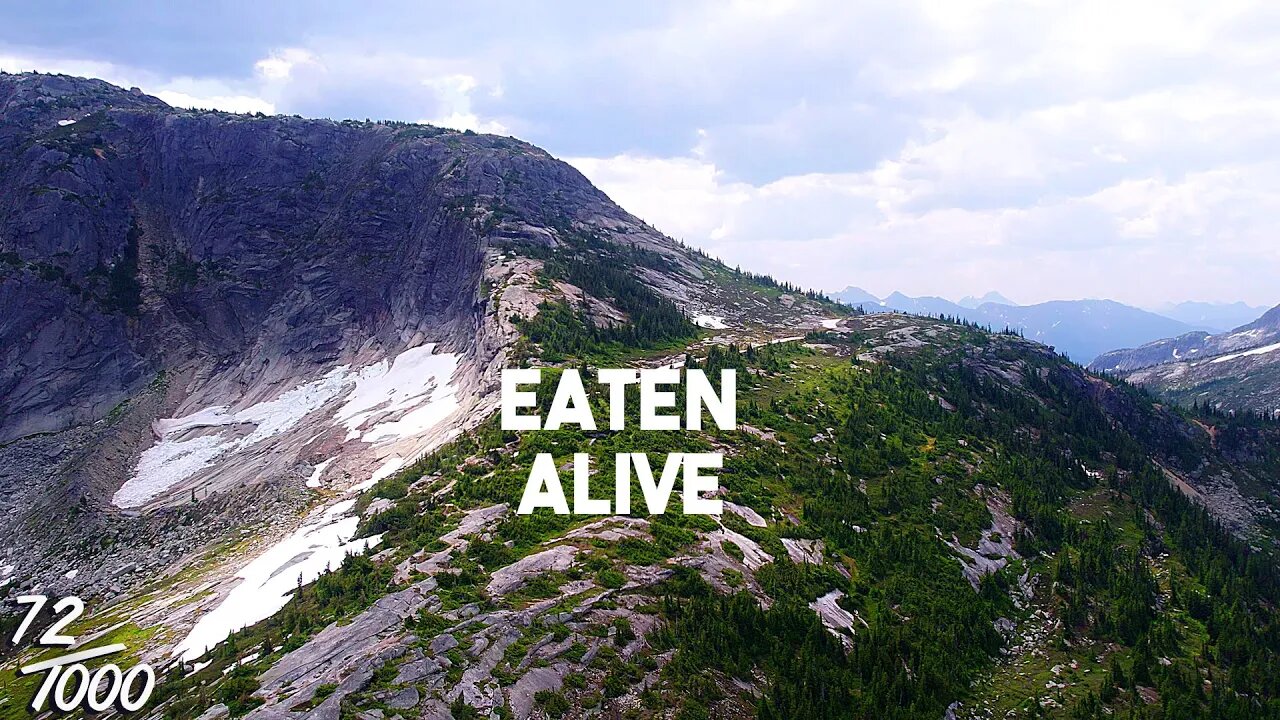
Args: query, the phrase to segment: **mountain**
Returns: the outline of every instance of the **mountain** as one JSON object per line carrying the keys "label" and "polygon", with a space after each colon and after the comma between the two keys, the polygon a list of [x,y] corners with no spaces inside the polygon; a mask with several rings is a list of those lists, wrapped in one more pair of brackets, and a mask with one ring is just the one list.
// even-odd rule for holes
{"label": "mountain", "polygon": [[959,318],[998,330],[1009,328],[1050,346],[1082,363],[1114,347],[1139,344],[1156,339],[1196,331],[1193,327],[1172,319],[1114,301],[1100,300],[1053,301],[1027,306],[1016,305],[997,293],[988,293],[980,305],[973,306],[974,297],[955,303],[939,297],[912,297],[896,292],[881,300],[858,288],[851,287],[834,295],[834,299],[852,306],[861,306],[868,312],[898,311],[921,315]]}
{"label": "mountain", "polygon": [[1280,305],[1252,322],[1223,334],[1194,333],[1149,343],[1136,348],[1112,351],[1099,356],[1090,366],[1093,370],[1121,375],[1132,382],[1149,387],[1163,395],[1181,403],[1208,403],[1225,409],[1272,413],[1280,412]]}
{"label": "mountain", "polygon": [[965,309],[954,303],[943,298],[931,296],[910,297],[898,292],[894,292],[884,299],[882,307],[912,314],[936,316],[943,315],[955,317],[965,312]]}
{"label": "mountain", "polygon": [[995,291],[991,291],[980,297],[966,296],[960,300],[958,304],[962,307],[969,309],[975,309],[987,303],[992,303],[1002,305],[1016,306],[1018,304]]}
{"label": "mountain", "polygon": [[1077,361],[1084,363],[1117,344],[1141,343],[1153,338],[1188,332],[1192,329],[1182,323],[1130,306],[1108,300],[1076,300],[1072,301],[1053,301],[1026,306],[985,305],[979,308],[977,321],[996,329],[1007,327],[1021,332],[1027,337],[1054,347]]}
{"label": "mountain", "polygon": [[1243,302],[1225,303],[1189,302],[1161,306],[1154,311],[1159,314],[1198,327],[1220,332],[1246,324],[1263,314],[1268,308],[1251,306]]}
{"label": "mountain", "polygon": [[[628,324],[629,312],[645,311],[644,327],[624,338],[642,344],[697,331],[670,303],[732,324],[739,321],[735,285],[708,277],[705,261],[622,211],[570,166],[521,141],[416,125],[345,122],[176,110],[153,98],[93,80],[43,75],[0,75],[0,199],[0,349],[1,452],[17,458],[2,480],[48,493],[47,503],[85,500],[133,510],[179,505],[193,497],[310,474],[331,456],[343,456],[325,468],[343,478],[384,474],[442,441],[497,400],[486,392],[519,334],[507,305],[527,315],[557,298],[584,311],[593,327]],[[770,306],[750,308],[753,318],[795,323],[817,308],[806,296],[777,293]],[[587,258],[624,254],[635,277],[612,277],[580,262],[565,266],[550,255],[571,247]],[[553,261],[572,281],[550,288],[524,287],[537,269]],[[7,518],[19,535],[31,532],[24,513]],[[484,292],[501,285],[511,297],[504,305]],[[73,518],[83,528],[118,516]],[[669,295],[638,290],[636,277]],[[392,410],[381,409],[379,393],[391,393]],[[583,307],[585,289],[601,296]],[[347,400],[326,418],[318,412]],[[142,543],[139,558],[155,562]]]}
{"label": "mountain", "polygon": [[[1079,367],[1031,339],[904,313],[862,314],[768,277],[729,268],[637,221],[566,164],[519,140],[400,123],[342,122],[181,110],[95,80],[27,74],[0,76],[0,349],[0,432],[0,594],[81,595],[88,611],[67,629],[85,649],[125,643],[120,665],[153,664],[158,684],[141,718],[241,718],[778,718],[1267,717],[1280,686],[1277,548],[1280,424],[1176,408]],[[578,369],[594,406],[611,401],[595,370],[606,367],[736,370],[737,425],[676,432],[638,430],[638,403],[626,401],[627,428],[503,431],[497,416],[502,368],[538,369],[540,408],[566,369]],[[649,513],[632,487],[632,513],[618,516],[514,512],[536,457],[546,452],[569,480],[576,453],[589,453],[590,496],[611,499],[618,455],[641,454],[655,466],[680,453],[721,453],[720,514]],[[24,718],[42,680],[18,669],[49,654],[26,638],[0,654],[0,718]],[[0,613],[6,638],[22,618]]]}
{"label": "mountain", "polygon": [[832,298],[847,305],[855,307],[860,306],[865,306],[866,311],[872,311],[873,306],[879,306],[881,303],[880,299],[859,287],[849,286],[843,290],[833,294]]}

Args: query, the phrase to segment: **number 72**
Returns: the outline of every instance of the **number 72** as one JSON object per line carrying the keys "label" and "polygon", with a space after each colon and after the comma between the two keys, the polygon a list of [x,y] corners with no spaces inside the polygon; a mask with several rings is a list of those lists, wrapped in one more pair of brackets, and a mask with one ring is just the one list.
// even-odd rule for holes
{"label": "number 72", "polygon": [[[53,610],[55,614],[67,613],[51,625],[38,640],[38,644],[44,646],[72,646],[75,641],[74,637],[61,634],[64,629],[84,612],[84,603],[79,597],[67,596],[54,603]],[[11,640],[16,646],[49,600],[46,595],[25,595],[16,598],[17,603],[31,606]]]}

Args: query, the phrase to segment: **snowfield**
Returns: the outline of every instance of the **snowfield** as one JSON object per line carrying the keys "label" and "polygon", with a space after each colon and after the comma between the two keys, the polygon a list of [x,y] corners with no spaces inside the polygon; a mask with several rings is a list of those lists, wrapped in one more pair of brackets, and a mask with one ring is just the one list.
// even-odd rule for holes
{"label": "snowfield", "polygon": [[[347,428],[346,440],[378,443],[418,436],[437,425],[458,407],[456,392],[450,381],[461,357],[456,354],[434,354],[432,344],[404,350],[391,361],[384,360],[354,372],[346,365],[335,368],[322,377],[289,390],[274,398],[234,412],[227,406],[210,406],[180,418],[162,419],[153,424],[158,441],[142,454],[131,478],[113,495],[112,504],[122,508],[141,507],[173,487],[234,454],[292,430],[307,416],[345,395],[345,402],[332,419]],[[327,463],[315,469],[307,485],[316,487]]]}
{"label": "snowfield", "polygon": [[402,467],[404,463],[404,459],[398,456],[392,456],[385,461],[371,476],[369,479],[350,488],[349,492],[362,492],[367,489],[371,488],[384,478],[389,477]]}
{"label": "snowfield", "polygon": [[184,640],[174,649],[173,654],[186,662],[194,661],[235,631],[254,624],[273,615],[285,606],[298,586],[313,581],[328,569],[336,568],[348,554],[362,553],[379,544],[382,535],[351,541],[359,521],[359,517],[343,515],[354,505],[355,498],[331,506],[319,516],[256,558],[237,573],[240,583],[211,611],[202,616]]}
{"label": "snowfield", "polygon": [[1273,344],[1256,348],[1250,350],[1222,356],[1211,360],[1209,364],[1215,364],[1230,361],[1242,357],[1260,355],[1280,350],[1280,343]]}
{"label": "snowfield", "polygon": [[699,314],[691,319],[694,324],[707,329],[727,329],[728,327],[723,317],[703,314]]}
{"label": "snowfield", "polygon": [[[355,389],[334,418],[348,428],[347,440],[361,438],[369,443],[415,436],[429,429],[458,407],[456,392],[449,380],[457,368],[460,356],[456,354],[434,354],[432,345],[405,350],[390,363],[383,360],[359,372],[355,379]],[[379,416],[406,411],[398,420],[377,423],[365,431],[361,429]]]}
{"label": "snowfield", "polygon": [[336,460],[336,457],[332,457],[323,461],[314,467],[312,474],[306,482],[306,486],[312,488],[317,488],[321,486],[321,477],[330,464]]}

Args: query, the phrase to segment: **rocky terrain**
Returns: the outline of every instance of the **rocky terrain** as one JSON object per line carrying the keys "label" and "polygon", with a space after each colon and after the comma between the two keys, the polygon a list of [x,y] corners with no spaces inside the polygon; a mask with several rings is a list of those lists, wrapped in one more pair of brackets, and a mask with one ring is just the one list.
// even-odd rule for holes
{"label": "rocky terrain", "polygon": [[[2,591],[83,595],[89,604],[77,648],[120,641],[161,675],[145,717],[160,718],[736,718],[1109,716],[1155,706],[1220,707],[1220,717],[1256,717],[1276,685],[1274,633],[1277,443],[1273,427],[1187,413],[1084,370],[1030,339],[902,313],[863,315],[771,279],[729,269],[645,226],[547,153],[517,140],[396,123],[342,122],[176,110],[138,92],[63,76],[0,75],[0,346]],[[738,428],[697,432],[501,431],[494,418],[498,370],[515,364],[545,368],[617,366],[735,368],[740,376]],[[561,468],[587,447],[610,478],[614,452],[724,452],[723,515],[586,516],[512,513],[536,453],[552,453]],[[0,718],[24,717],[35,679],[14,673],[43,650],[13,647],[0,670]]]}
{"label": "rocky terrain", "polygon": [[1091,369],[1118,375],[1180,403],[1210,405],[1226,410],[1242,410],[1280,416],[1280,306],[1269,311],[1253,322],[1223,334],[1192,333],[1150,343],[1134,348],[1103,353],[1089,365]]}
{"label": "rocky terrain", "polygon": [[[503,251],[512,244],[554,247],[565,231],[588,232],[671,259],[671,265],[644,269],[646,280],[693,311],[761,323],[802,317],[808,300],[767,303],[701,277],[704,260],[645,226],[613,204],[569,166],[518,140],[414,126],[259,117],[173,109],[141,93],[66,76],[0,75],[0,154],[0,308],[4,363],[0,367],[0,476],[9,506],[3,522],[13,541],[4,562],[54,585],[128,584],[129,567],[154,572],[229,530],[215,520],[235,487],[233,504],[253,511],[259,503],[307,504],[302,479],[341,490],[388,474],[485,414],[495,401],[493,374],[515,338],[510,312],[532,313],[547,296],[574,292],[528,287],[540,262]],[[130,539],[102,554],[67,551],[103,534]],[[504,297],[486,296],[485,285],[506,285]],[[388,391],[400,393],[391,404],[369,395]],[[71,517],[50,510],[66,506],[85,509]],[[83,565],[78,584],[60,576]],[[46,521],[67,527],[50,534]],[[135,518],[137,508],[161,510]]]}

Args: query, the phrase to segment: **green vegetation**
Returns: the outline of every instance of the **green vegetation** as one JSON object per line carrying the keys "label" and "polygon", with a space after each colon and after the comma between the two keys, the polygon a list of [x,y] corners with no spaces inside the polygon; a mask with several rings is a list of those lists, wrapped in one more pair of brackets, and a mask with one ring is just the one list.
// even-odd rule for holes
{"label": "green vegetation", "polygon": [[520,321],[521,329],[529,340],[539,346],[543,360],[556,363],[571,357],[596,362],[616,359],[637,349],[676,348],[679,342],[696,338],[699,331],[676,305],[639,281],[631,268],[637,265],[661,266],[667,262],[662,255],[641,248],[618,246],[588,235],[570,231],[564,247],[544,252],[543,281],[564,281],[591,297],[607,302],[625,316],[625,322],[606,318],[597,321],[587,311],[564,302],[544,302],[535,318]]}
{"label": "green vegetation", "polygon": [[126,234],[125,243],[121,254],[106,272],[107,289],[103,305],[108,312],[121,312],[130,316],[138,315],[141,304],[141,286],[138,279],[139,241],[142,233],[135,219]]}
{"label": "green vegetation", "polygon": [[[406,629],[426,640],[452,627],[441,615],[466,604],[517,609],[557,595],[567,581],[591,579],[598,609],[618,608],[633,593],[660,622],[640,644],[629,620],[594,622],[589,629],[534,625],[507,648],[494,676],[511,683],[537,641],[568,642],[559,658],[587,665],[534,702],[550,718],[628,694],[652,671],[661,681],[639,693],[638,717],[885,718],[941,717],[958,700],[964,709],[991,708],[994,717],[1133,718],[1280,718],[1277,604],[1280,594],[1274,558],[1238,540],[1170,484],[1152,458],[1183,468],[1229,462],[1217,447],[1273,448],[1257,440],[1266,420],[1223,421],[1216,447],[1171,431],[1148,397],[1128,386],[1099,391],[1060,358],[1034,349],[1012,334],[992,335],[964,324],[933,323],[935,342],[873,361],[857,360],[874,338],[860,332],[811,334],[827,351],[790,343],[750,347],[713,346],[685,361],[690,368],[739,370],[739,430],[698,433],[566,430],[504,433],[492,419],[373,487],[356,506],[363,511],[375,497],[391,501],[391,508],[362,519],[360,534],[382,533],[387,559],[354,558],[302,589],[286,609],[217,649],[213,667],[164,685],[170,718],[198,708],[214,692],[246,710],[254,701],[250,682],[221,674],[247,645],[294,647],[324,623],[349,617],[392,589],[391,568],[414,553],[438,551],[465,509],[516,501],[537,453],[551,453],[559,467],[590,446],[595,497],[611,495],[614,453],[725,451],[724,499],[753,509],[771,522],[760,528],[731,513],[718,520],[675,513],[649,518],[647,536],[583,543],[574,567],[534,577],[504,598],[486,597],[488,576],[595,518],[551,514],[506,515],[436,575],[442,608],[408,620]],[[615,362],[693,336],[680,322],[601,328],[570,304],[549,305],[525,330],[548,361]],[[546,252],[547,274],[613,302],[622,312],[667,313],[627,276],[601,271],[590,240],[582,239],[583,264]],[[669,561],[695,552],[702,534],[722,524],[773,558],[761,567],[726,568],[716,576],[735,593],[718,593],[698,571]],[[667,565],[674,574],[656,587],[627,587],[628,566]],[[825,595],[852,619],[850,630],[831,631],[810,605]],[[791,562],[786,542],[812,542],[815,563]],[[960,557],[962,547],[1000,567],[982,574]],[[559,371],[546,368],[538,398],[548,404]],[[723,555],[742,564],[748,557],[738,542],[722,541]],[[591,370],[583,377],[593,403],[604,402]],[[461,637],[450,673],[458,675],[468,640]],[[1249,453],[1261,467],[1276,456],[1272,449]],[[454,717],[474,717],[474,709],[455,703]],[[564,598],[555,607],[571,610],[580,599]]]}

